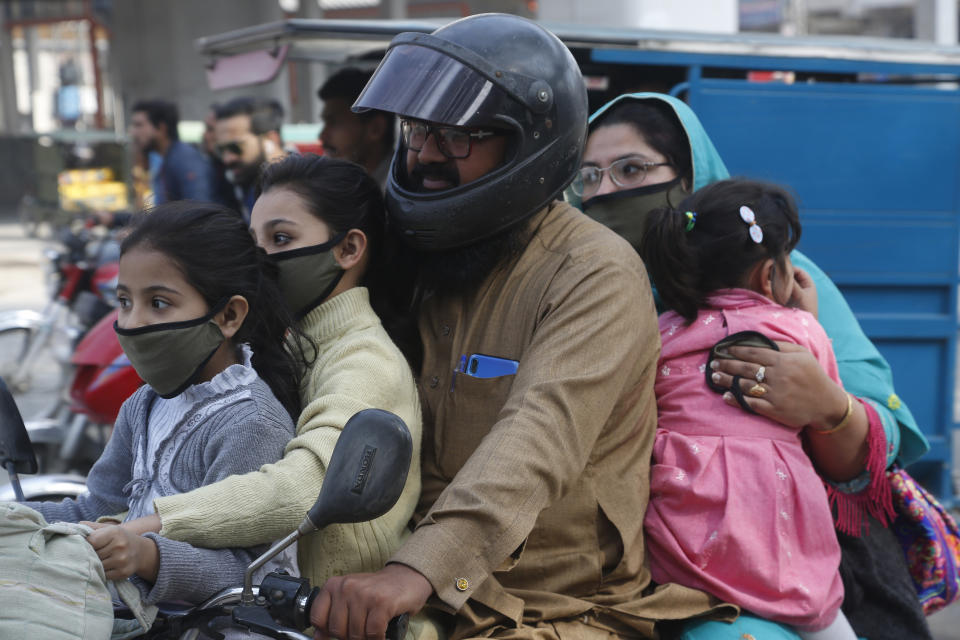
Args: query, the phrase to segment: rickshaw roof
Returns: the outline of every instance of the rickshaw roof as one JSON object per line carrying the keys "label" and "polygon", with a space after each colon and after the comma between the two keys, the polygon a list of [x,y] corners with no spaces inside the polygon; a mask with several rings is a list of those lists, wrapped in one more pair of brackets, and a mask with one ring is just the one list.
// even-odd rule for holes
{"label": "rickshaw roof", "polygon": [[[946,46],[913,40],[842,36],[815,36],[793,37],[761,33],[716,34],[542,23],[572,49],[605,50],[622,52],[615,61],[660,64],[701,64],[748,68],[752,67],[801,69],[808,68],[826,71],[887,71],[893,73],[960,73],[960,46]],[[195,44],[200,53],[213,59],[259,50],[281,50],[287,44],[286,60],[337,63],[368,58],[375,62],[394,36],[402,32],[431,32],[451,20],[379,20],[289,19],[239,29],[198,39]]]}

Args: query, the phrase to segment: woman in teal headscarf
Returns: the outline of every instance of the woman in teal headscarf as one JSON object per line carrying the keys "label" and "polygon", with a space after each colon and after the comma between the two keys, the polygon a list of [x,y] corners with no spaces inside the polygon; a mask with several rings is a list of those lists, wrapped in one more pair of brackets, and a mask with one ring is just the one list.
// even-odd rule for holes
{"label": "woman in teal headscarf", "polygon": [[[704,185],[729,177],[726,167],[694,112],[684,102],[661,93],[638,93],[619,96],[592,114],[581,176],[567,193],[568,199],[638,247],[647,212],[662,206],[677,206],[683,198]],[[930,448],[906,405],[896,396],[889,365],[869,341],[837,287],[810,259],[795,250],[790,257],[798,272],[799,289],[816,299],[820,321],[833,343],[844,389],[871,405],[881,418],[886,436],[888,465],[898,462],[905,465],[918,459]],[[857,633],[871,639],[930,636],[897,544],[890,532],[875,522],[864,540],[839,534],[844,557],[841,568],[847,593],[843,609]],[[776,355],[776,361],[757,362],[760,352],[748,348],[735,353],[744,360],[722,361],[718,384],[729,387],[735,373],[752,383],[760,364],[765,364],[767,393],[762,401],[749,400],[757,411],[785,424],[836,423],[846,407],[833,407],[826,399],[845,397],[844,392],[828,378],[810,354],[799,348]],[[797,639],[795,633],[785,627],[745,614],[732,624],[702,620],[685,625],[681,637],[685,640],[736,638],[742,637]],[[851,481],[837,484],[846,491],[859,491],[871,480],[860,473],[864,438],[839,444],[829,460],[816,459],[824,467],[838,464],[847,471],[834,479]],[[889,560],[893,567],[883,576],[872,568]]]}

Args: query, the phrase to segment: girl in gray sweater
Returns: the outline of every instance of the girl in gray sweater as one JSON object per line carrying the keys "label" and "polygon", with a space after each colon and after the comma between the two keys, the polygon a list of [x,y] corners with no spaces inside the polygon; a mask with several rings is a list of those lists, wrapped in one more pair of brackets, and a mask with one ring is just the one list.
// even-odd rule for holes
{"label": "girl in gray sweater", "polygon": [[[305,356],[297,335],[284,339],[289,327],[295,327],[278,290],[276,268],[256,245],[244,222],[233,211],[211,204],[177,202],[160,206],[137,219],[122,245],[117,290],[120,308],[115,328],[122,347],[145,384],[123,404],[107,447],[89,474],[86,494],[60,503],[29,503],[49,521],[89,521],[127,511],[126,521],[153,513],[154,498],[184,492],[235,474],[251,472],[280,458],[295,429],[290,415],[298,415],[298,376]],[[204,549],[119,525],[86,523],[95,528],[86,540],[95,548],[109,580],[132,578],[148,604],[171,600],[201,602],[221,589],[242,584],[243,572],[257,551],[248,549]],[[289,571],[295,560],[292,551],[281,561]]]}

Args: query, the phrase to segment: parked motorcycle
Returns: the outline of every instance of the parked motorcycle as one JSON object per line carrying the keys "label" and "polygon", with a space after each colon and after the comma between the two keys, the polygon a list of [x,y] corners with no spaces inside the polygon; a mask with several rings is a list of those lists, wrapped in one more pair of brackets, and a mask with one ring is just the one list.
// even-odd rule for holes
{"label": "parked motorcycle", "polygon": [[67,395],[67,406],[53,417],[29,420],[26,425],[43,473],[72,471],[85,474],[97,459],[105,446],[123,402],[138,389],[142,381],[123,352],[113,328],[119,311],[113,310],[101,319],[80,339],[70,359],[72,374]]}
{"label": "parked motorcycle", "polygon": [[[52,298],[43,311],[17,310],[0,313],[0,373],[14,392],[36,390],[37,381],[43,380],[50,391],[59,395],[68,375],[70,354],[77,339],[116,304],[115,288],[118,271],[118,254],[116,242],[111,235],[96,235],[90,223],[78,231],[67,230],[61,237],[62,249],[48,249],[44,252],[50,263],[49,277]],[[58,407],[55,403],[43,414],[50,418]]]}
{"label": "parked motorcycle", "polygon": [[0,501],[47,500],[55,500],[77,496],[85,490],[85,481],[82,476],[70,475],[50,475],[38,476],[20,481],[19,474],[36,474],[39,468],[27,432],[12,395],[2,377],[0,377],[0,467],[6,470],[10,480],[10,485],[0,485]]}
{"label": "parked motorcycle", "polygon": [[[203,632],[214,637],[223,629],[220,621],[228,621],[231,628],[252,631],[272,638],[289,639],[310,639],[301,632],[309,625],[309,611],[320,587],[311,588],[309,580],[278,572],[269,573],[258,586],[252,584],[253,574],[271,559],[301,537],[335,523],[352,523],[374,519],[386,513],[396,502],[404,487],[412,456],[412,439],[404,422],[394,414],[376,408],[357,412],[345,425],[332,455],[318,499],[298,528],[250,564],[245,573],[244,584],[222,591],[197,607],[161,607],[161,614],[144,638],[194,640]],[[0,465],[8,471],[18,500],[24,500],[18,473],[36,473],[37,465],[25,427],[10,393],[0,378]],[[407,615],[392,619],[387,632],[387,640],[400,640],[406,635]]]}

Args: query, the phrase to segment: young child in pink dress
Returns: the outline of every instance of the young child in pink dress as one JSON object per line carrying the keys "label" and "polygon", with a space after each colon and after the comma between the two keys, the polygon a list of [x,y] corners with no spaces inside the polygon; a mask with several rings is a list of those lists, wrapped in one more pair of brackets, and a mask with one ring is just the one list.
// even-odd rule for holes
{"label": "young child in pink dress", "polygon": [[641,250],[659,294],[669,311],[660,317],[662,349],[656,382],[658,420],[650,487],[651,497],[644,524],[653,580],[659,583],[673,582],[697,588],[763,617],[795,627],[802,638],[855,640],[855,635],[840,609],[844,592],[839,572],[840,552],[826,490],[802,446],[803,432],[726,404],[707,381],[709,350],[719,341],[741,331],[757,331],[771,340],[801,344],[815,356],[831,379],[839,383],[837,366],[829,339],[811,312],[786,307],[796,286],[789,254],[801,235],[797,209],[788,193],[773,185],[744,180],[726,180],[704,187],[680,205],[682,209],[651,212]]}

